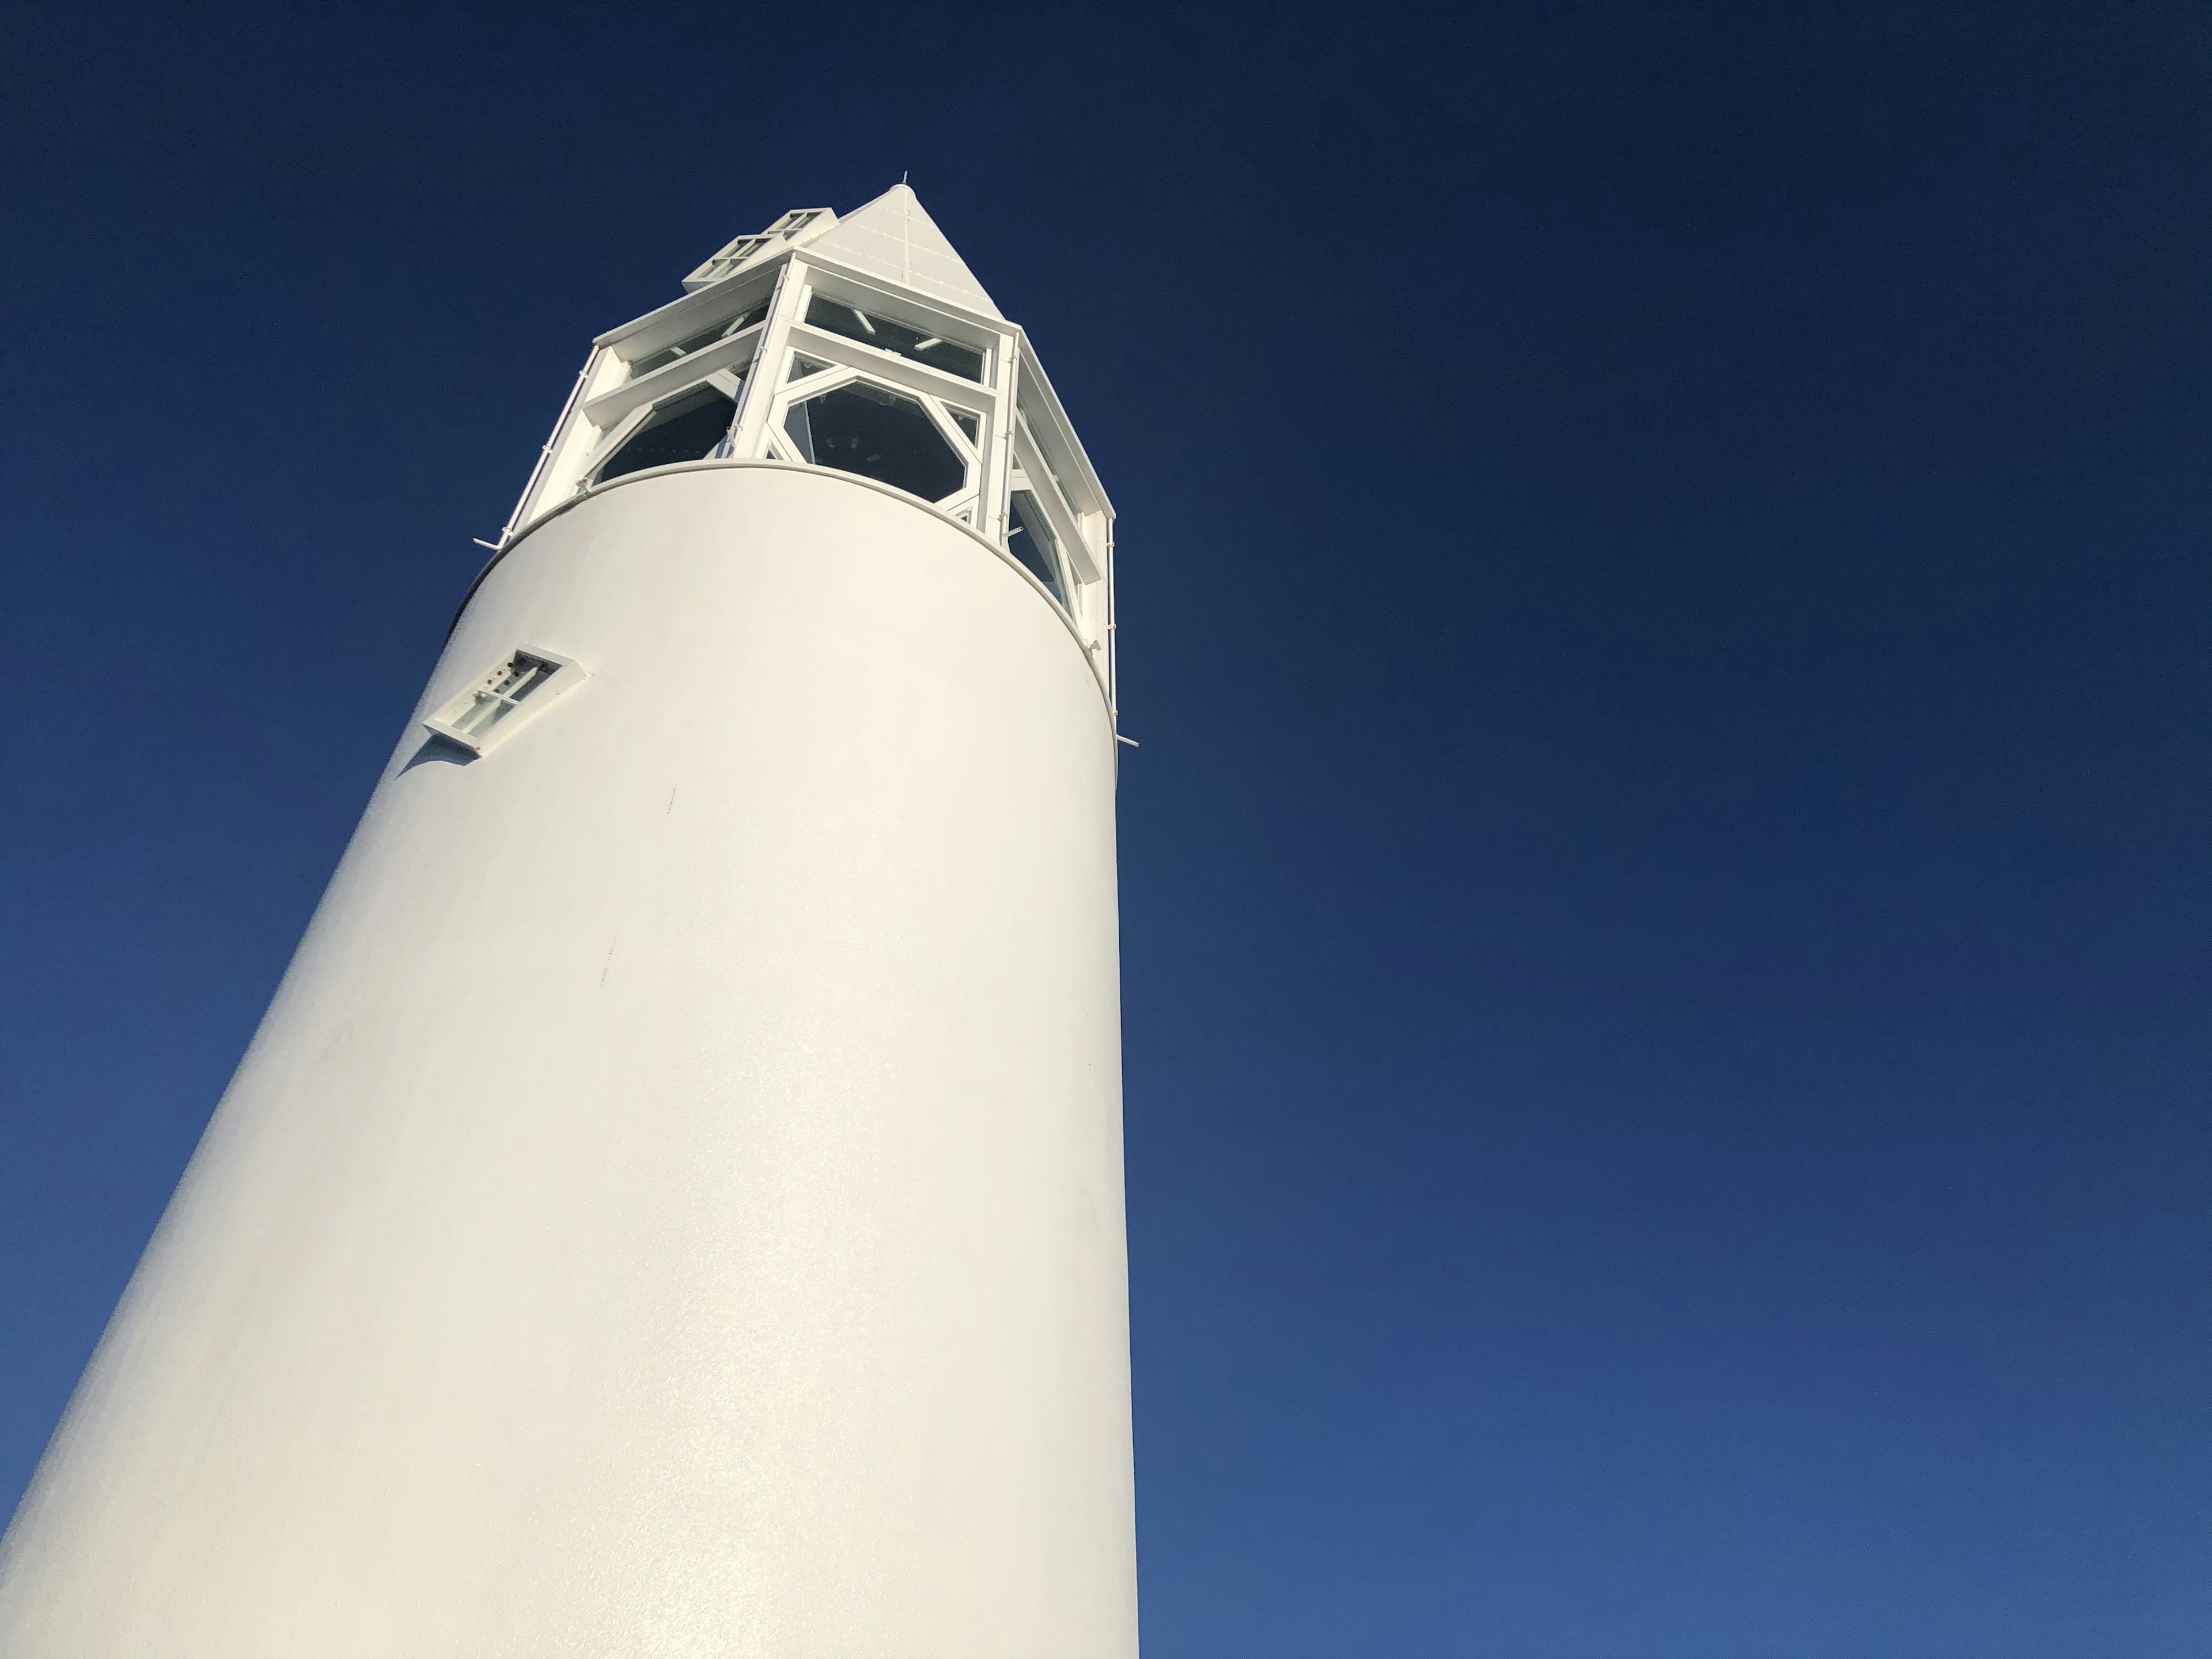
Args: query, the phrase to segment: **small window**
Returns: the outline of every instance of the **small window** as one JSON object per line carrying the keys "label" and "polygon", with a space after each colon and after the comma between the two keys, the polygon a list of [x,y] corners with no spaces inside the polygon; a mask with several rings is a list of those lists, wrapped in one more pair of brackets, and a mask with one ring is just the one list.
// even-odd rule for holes
{"label": "small window", "polygon": [[830,365],[795,353],[787,379],[787,384],[826,370]]}
{"label": "small window", "polygon": [[964,410],[947,405],[947,413],[973,446],[980,441],[980,416]]}
{"label": "small window", "polygon": [[955,494],[968,482],[968,465],[918,400],[867,381],[854,381],[790,405],[783,423],[787,436],[805,461],[879,481],[934,503]]}
{"label": "small window", "polygon": [[699,275],[702,281],[710,283],[732,274],[769,242],[769,239],[764,235],[738,240],[707,264]]}
{"label": "small window", "polygon": [[424,721],[425,726],[437,737],[480,756],[584,678],[583,672],[571,659],[532,647],[517,650]]}
{"label": "small window", "polygon": [[598,470],[595,482],[603,483],[649,468],[705,459],[721,445],[735,416],[735,401],[714,386],[702,386],[654,408],[648,416]]}
{"label": "small window", "polygon": [[983,357],[981,352],[817,294],[811,298],[805,319],[808,325],[976,382],[982,380]]}
{"label": "small window", "polygon": [[1072,610],[1072,587],[1066,575],[1064,560],[1059,543],[1036,495],[1027,489],[1016,489],[1011,495],[1007,550],[1047,587],[1064,609]]}

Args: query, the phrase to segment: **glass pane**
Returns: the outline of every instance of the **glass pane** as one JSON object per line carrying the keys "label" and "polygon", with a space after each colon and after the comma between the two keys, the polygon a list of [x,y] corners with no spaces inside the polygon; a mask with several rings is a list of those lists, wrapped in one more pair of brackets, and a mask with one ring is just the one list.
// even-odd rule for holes
{"label": "glass pane", "polygon": [[917,400],[868,382],[856,382],[794,404],[785,427],[811,462],[877,480],[933,502],[960,489],[967,481],[967,465]]}
{"label": "glass pane", "polygon": [[809,325],[980,383],[982,378],[982,353],[818,295],[811,297],[805,319]]}
{"label": "glass pane", "polygon": [[652,467],[703,459],[720,444],[736,412],[733,401],[713,386],[702,386],[657,407],[641,427],[600,468],[596,479],[601,483]]}
{"label": "glass pane", "polygon": [[1043,583],[1066,609],[1070,604],[1058,541],[1033,493],[1018,489],[1012,494],[1007,547],[1016,558]]}
{"label": "glass pane", "polygon": [[794,355],[791,369],[787,378],[787,384],[824,370],[830,366],[802,356]]}
{"label": "glass pane", "polygon": [[814,464],[815,453],[807,402],[794,404],[787,411],[784,424],[786,432],[801,459],[809,464]]}
{"label": "glass pane", "polygon": [[980,440],[980,416],[962,409],[948,407],[948,413],[972,445]]}

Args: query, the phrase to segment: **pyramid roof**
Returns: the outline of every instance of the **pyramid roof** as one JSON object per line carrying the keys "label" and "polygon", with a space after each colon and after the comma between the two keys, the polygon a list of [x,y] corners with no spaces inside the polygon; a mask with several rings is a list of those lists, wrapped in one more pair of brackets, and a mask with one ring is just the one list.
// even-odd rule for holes
{"label": "pyramid roof", "polygon": [[809,254],[823,257],[994,318],[1003,315],[908,185],[902,182],[833,224],[807,245]]}

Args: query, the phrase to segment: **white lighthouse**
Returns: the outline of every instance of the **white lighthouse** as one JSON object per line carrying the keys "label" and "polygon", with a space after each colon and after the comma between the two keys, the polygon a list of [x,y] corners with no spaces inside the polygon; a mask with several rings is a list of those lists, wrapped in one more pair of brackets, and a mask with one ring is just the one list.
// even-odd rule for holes
{"label": "white lighthouse", "polygon": [[0,1547],[0,1654],[27,1659],[1125,1659],[1137,1651],[1116,977],[1112,508],[1035,354],[902,185],[848,216],[800,210],[721,251],[665,306],[601,337],[390,761],[270,1011],[210,1126]]}

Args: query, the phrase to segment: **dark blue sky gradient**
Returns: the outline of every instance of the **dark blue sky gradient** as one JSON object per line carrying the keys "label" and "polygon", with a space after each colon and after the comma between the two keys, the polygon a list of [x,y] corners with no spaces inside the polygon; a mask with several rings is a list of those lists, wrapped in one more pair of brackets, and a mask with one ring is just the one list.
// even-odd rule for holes
{"label": "dark blue sky gradient", "polygon": [[661,303],[706,253],[793,205],[857,206],[902,172],[1047,362],[1121,511],[1124,968],[1142,1591],[1148,1659],[2201,1656],[2212,1644],[2211,1068],[2212,24],[2193,6],[1571,4],[1459,10],[1115,9],[55,9],[12,16],[0,82],[8,322],[0,413],[0,640],[9,689],[0,813],[0,1512],[13,1504],[325,880],[592,334]]}

